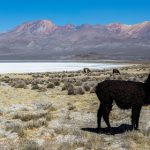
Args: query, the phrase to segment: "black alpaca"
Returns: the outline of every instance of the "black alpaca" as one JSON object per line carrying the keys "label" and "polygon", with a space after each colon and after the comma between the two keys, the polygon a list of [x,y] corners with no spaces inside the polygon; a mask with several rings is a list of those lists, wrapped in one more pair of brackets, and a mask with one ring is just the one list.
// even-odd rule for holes
{"label": "black alpaca", "polygon": [[83,72],[87,74],[91,72],[92,71],[88,68],[84,68],[83,71]]}
{"label": "black alpaca", "polygon": [[113,74],[117,74],[120,75],[120,71],[117,69],[113,69]]}
{"label": "black alpaca", "polygon": [[128,81],[108,80],[102,82],[97,85],[96,89],[96,93],[100,101],[100,105],[97,114],[97,118],[98,130],[100,130],[101,126],[101,118],[103,115],[103,118],[111,133],[111,128],[109,120],[109,114],[112,108],[112,104],[114,100],[115,102],[119,108],[124,109],[132,109],[131,121],[133,130],[134,129],[138,129],[138,126],[140,114],[141,109],[143,105],[150,105],[150,73],[145,83]]}

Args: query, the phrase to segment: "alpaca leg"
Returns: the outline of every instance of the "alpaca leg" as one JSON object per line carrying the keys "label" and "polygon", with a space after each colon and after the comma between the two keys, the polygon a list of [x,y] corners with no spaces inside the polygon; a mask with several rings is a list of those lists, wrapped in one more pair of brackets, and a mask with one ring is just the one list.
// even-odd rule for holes
{"label": "alpaca leg", "polygon": [[114,133],[111,128],[109,120],[109,114],[111,110],[112,106],[110,107],[106,107],[108,108],[103,109],[103,117],[106,124],[109,130],[109,133],[113,135]]}
{"label": "alpaca leg", "polygon": [[102,111],[103,111],[102,108],[102,104],[100,104],[97,114],[97,119],[98,131],[101,127],[101,123]]}
{"label": "alpaca leg", "polygon": [[139,120],[141,108],[141,106],[139,106],[136,110],[136,124],[135,128],[137,131],[139,124]]}
{"label": "alpaca leg", "polygon": [[135,120],[135,113],[136,111],[134,107],[132,107],[132,111],[131,120],[132,127],[134,130],[135,127],[135,123],[136,125]]}
{"label": "alpaca leg", "polygon": [[141,106],[136,107],[138,106],[134,107],[132,107],[132,116],[131,117],[132,121],[132,125],[133,129],[138,129],[139,120],[141,108]]}
{"label": "alpaca leg", "polygon": [[103,107],[103,118],[108,128],[111,128],[109,120],[109,115],[111,108],[109,107],[105,107],[107,106]]}

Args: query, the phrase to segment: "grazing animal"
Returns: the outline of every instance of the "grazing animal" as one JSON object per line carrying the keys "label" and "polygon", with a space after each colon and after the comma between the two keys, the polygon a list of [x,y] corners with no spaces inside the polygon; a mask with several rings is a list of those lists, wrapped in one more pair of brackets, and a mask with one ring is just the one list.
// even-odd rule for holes
{"label": "grazing animal", "polygon": [[120,75],[120,71],[117,69],[113,69],[113,74],[115,74]]}
{"label": "grazing animal", "polygon": [[87,74],[92,72],[91,71],[89,68],[85,68],[84,67],[83,72]]}
{"label": "grazing animal", "polygon": [[116,104],[119,108],[124,109],[132,109],[131,121],[133,130],[134,129],[138,129],[139,120],[140,114],[141,109],[143,105],[150,105],[150,73],[145,83],[139,82],[126,81],[114,80],[106,80],[98,84],[95,91],[100,101],[100,105],[98,110],[97,113],[97,120],[98,130],[100,130],[101,124],[101,118],[102,116],[104,120],[109,129],[110,133],[112,133],[112,132],[109,120],[109,114],[112,108],[113,101],[115,101]]}

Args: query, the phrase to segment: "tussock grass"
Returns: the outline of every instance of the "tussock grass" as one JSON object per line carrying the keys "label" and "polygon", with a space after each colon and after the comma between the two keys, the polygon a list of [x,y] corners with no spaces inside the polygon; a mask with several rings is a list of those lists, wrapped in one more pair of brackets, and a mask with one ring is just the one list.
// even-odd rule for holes
{"label": "tussock grass", "polygon": [[38,128],[42,126],[47,126],[48,124],[45,118],[42,118],[38,120],[31,120],[27,122],[26,122],[25,126],[26,130],[28,127],[29,129]]}
{"label": "tussock grass", "polygon": [[25,135],[24,130],[25,127],[24,126],[21,122],[16,121],[18,120],[13,120],[11,121],[7,121],[5,124],[5,130],[8,131],[15,132],[21,137],[23,137]]}
{"label": "tussock grass", "polygon": [[31,139],[24,139],[26,138],[22,139],[19,143],[18,150],[44,150],[44,147],[39,145],[37,142]]}
{"label": "tussock grass", "polygon": [[126,132],[124,138],[125,141],[133,141],[131,142],[136,144],[132,145],[131,146],[130,144],[131,148],[136,148],[134,149],[139,148],[146,148],[150,147],[150,142],[149,144],[150,137],[144,136],[145,135],[141,132],[137,131],[133,131],[131,132]]}
{"label": "tussock grass", "polygon": [[47,113],[47,111],[46,111],[42,110],[44,111],[40,111],[26,112],[18,112],[14,114],[13,119],[19,119],[23,121],[35,120],[42,117],[46,117]]}

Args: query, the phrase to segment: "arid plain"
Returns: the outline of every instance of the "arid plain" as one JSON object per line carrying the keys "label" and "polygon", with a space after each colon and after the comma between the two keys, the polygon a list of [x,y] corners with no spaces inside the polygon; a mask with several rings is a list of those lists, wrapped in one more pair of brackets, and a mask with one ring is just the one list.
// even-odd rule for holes
{"label": "arid plain", "polygon": [[96,118],[99,101],[94,92],[94,88],[96,84],[105,80],[123,80],[137,82],[144,82],[150,72],[150,64],[135,64],[127,67],[119,68],[121,75],[112,76],[112,69],[106,70],[92,70],[92,72],[88,74],[83,73],[83,71],[51,73],[50,72],[44,73],[9,74],[4,74],[0,76],[0,150],[102,150],[124,150],[128,149],[143,150],[141,149],[150,150],[150,106],[144,107],[143,106],[140,118],[140,130],[136,131],[130,131],[130,122],[131,110],[121,110],[114,104],[113,109],[110,115],[110,121],[116,135],[109,135],[104,121],[102,119],[102,126],[104,129],[104,133],[96,133]]}

